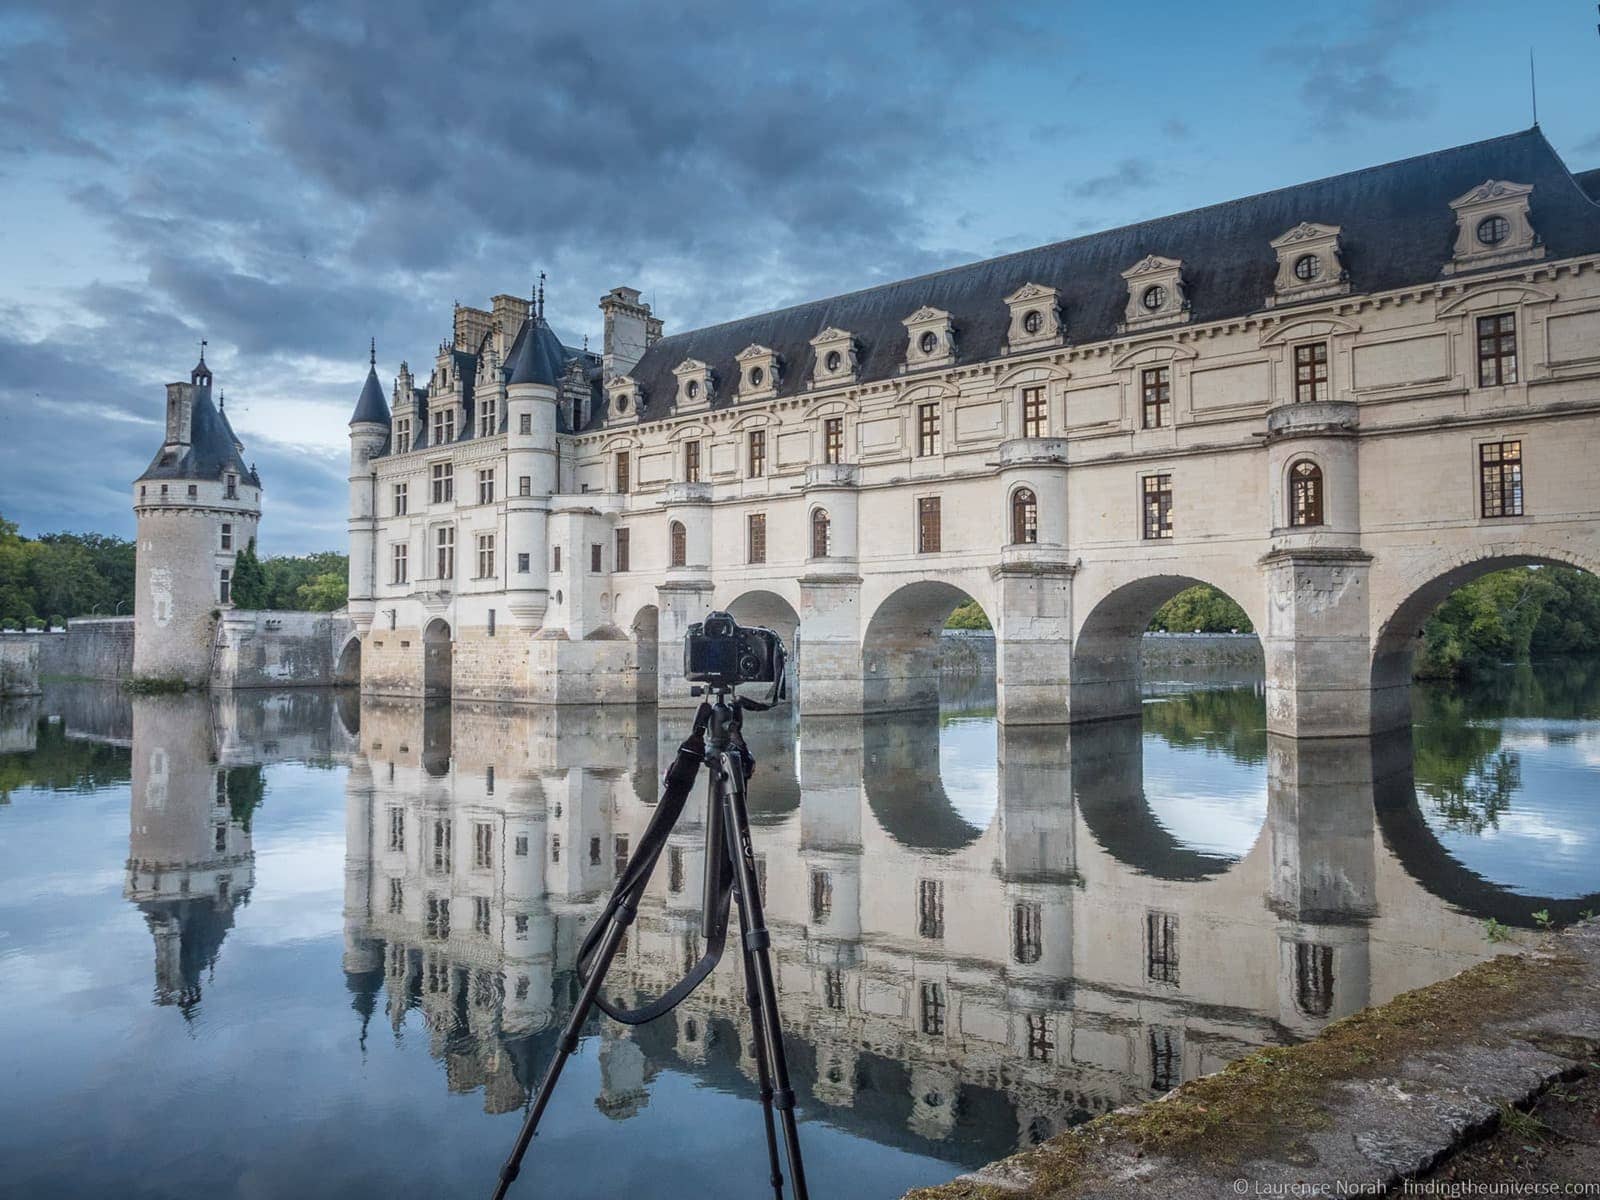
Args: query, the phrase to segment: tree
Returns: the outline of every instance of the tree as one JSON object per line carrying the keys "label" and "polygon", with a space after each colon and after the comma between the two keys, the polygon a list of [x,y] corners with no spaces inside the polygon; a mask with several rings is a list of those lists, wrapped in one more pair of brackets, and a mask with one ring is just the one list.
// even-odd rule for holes
{"label": "tree", "polygon": [[971,630],[991,630],[991,623],[977,601],[970,600],[955,609],[946,622],[945,628]]}
{"label": "tree", "polygon": [[1208,585],[1200,584],[1181,591],[1158,610],[1148,626],[1150,632],[1201,633],[1253,632],[1253,626],[1241,607],[1225,594]]}
{"label": "tree", "polygon": [[269,591],[266,572],[256,553],[254,538],[237,554],[232,574],[231,593],[232,602],[236,607],[244,609],[261,609],[268,608]]}
{"label": "tree", "polygon": [[348,587],[348,575],[343,573],[329,572],[317,576],[299,587],[297,594],[301,608],[312,611],[332,611],[342,607],[347,603]]}

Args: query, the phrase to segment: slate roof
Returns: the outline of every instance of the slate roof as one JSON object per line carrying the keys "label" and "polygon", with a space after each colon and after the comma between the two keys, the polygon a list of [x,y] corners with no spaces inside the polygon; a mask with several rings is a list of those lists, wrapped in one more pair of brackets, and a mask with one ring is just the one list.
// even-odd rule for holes
{"label": "slate roof", "polygon": [[230,471],[239,475],[241,481],[255,487],[261,487],[257,473],[244,462],[235,436],[226,418],[213,403],[210,386],[195,386],[191,414],[190,444],[179,453],[161,449],[146,470],[135,482],[155,480],[217,480]]}
{"label": "slate roof", "polygon": [[1575,173],[1574,177],[1589,196],[1600,203],[1600,167]]}
{"label": "slate roof", "polygon": [[1193,324],[1260,312],[1273,287],[1278,261],[1268,242],[1304,221],[1341,226],[1341,253],[1354,292],[1367,293],[1436,281],[1452,256],[1457,224],[1449,203],[1490,178],[1532,184],[1531,221],[1553,259],[1600,251],[1600,207],[1580,186],[1537,127],[1526,131],[1269,192],[664,338],[649,349],[629,374],[641,384],[644,402],[611,425],[662,419],[675,405],[674,367],[690,357],[708,363],[717,377],[713,407],[729,406],[739,375],[735,355],[754,343],[770,347],[781,357],[780,397],[805,392],[814,366],[810,340],[829,325],[854,333],[861,346],[859,381],[898,377],[908,341],[902,320],[926,304],[951,312],[956,331],[958,364],[998,358],[1010,324],[1003,298],[1028,282],[1057,288],[1069,344],[1112,339],[1125,315],[1127,286],[1120,273],[1151,254],[1180,259]]}
{"label": "slate roof", "polygon": [[369,367],[369,372],[349,424],[367,423],[388,424],[390,420],[390,412],[374,365]]}
{"label": "slate roof", "polygon": [[543,317],[539,316],[524,322],[508,357],[507,384],[539,384],[556,387],[573,353],[563,346]]}

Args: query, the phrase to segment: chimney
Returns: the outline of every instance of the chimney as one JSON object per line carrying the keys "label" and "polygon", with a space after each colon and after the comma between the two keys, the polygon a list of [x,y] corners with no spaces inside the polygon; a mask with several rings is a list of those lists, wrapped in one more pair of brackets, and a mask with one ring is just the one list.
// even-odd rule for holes
{"label": "chimney", "polygon": [[177,382],[167,384],[166,432],[165,444],[169,446],[188,446],[191,441],[192,416],[194,384]]}
{"label": "chimney", "polygon": [[603,367],[605,378],[628,373],[634,367],[647,349],[662,336],[662,322],[651,314],[650,306],[641,302],[639,290],[626,287],[613,288],[598,304],[604,315]]}

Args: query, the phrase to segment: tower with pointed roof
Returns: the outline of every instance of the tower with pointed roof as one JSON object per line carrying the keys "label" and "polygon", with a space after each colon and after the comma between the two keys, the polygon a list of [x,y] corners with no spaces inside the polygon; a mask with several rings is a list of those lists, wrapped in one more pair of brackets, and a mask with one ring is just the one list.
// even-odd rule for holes
{"label": "tower with pointed roof", "polygon": [[387,449],[391,428],[391,413],[376,372],[374,339],[369,346],[369,371],[349,423],[350,438],[349,577],[348,612],[359,633],[365,633],[372,619],[375,593],[377,509],[376,480],[368,461]]}
{"label": "tower with pointed roof", "polygon": [[243,456],[243,447],[221,407],[212,399],[213,375],[204,358],[204,342],[189,381],[168,383],[164,440],[154,459],[134,484],[133,506],[137,524],[134,676],[139,679],[178,681],[200,687],[209,681],[218,620],[232,605],[233,575],[238,552],[254,541],[261,513],[261,481]]}

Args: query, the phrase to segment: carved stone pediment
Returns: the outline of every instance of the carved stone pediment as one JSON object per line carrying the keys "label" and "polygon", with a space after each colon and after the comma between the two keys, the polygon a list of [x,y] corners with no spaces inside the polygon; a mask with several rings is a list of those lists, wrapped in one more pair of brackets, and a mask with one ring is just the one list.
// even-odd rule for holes
{"label": "carved stone pediment", "polygon": [[901,370],[916,370],[930,367],[952,365],[955,360],[955,330],[951,313],[925,305],[901,321],[908,331],[908,342],[905,362]]}
{"label": "carved stone pediment", "polygon": [[672,372],[677,381],[677,407],[681,410],[708,406],[711,401],[715,381],[714,374],[708,364],[690,357],[674,367]]}
{"label": "carved stone pediment", "polygon": [[809,343],[814,351],[812,386],[853,382],[858,368],[858,345],[854,334],[830,325],[812,338]]}
{"label": "carved stone pediment", "polygon": [[1185,322],[1189,319],[1189,304],[1183,283],[1181,260],[1150,254],[1121,273],[1129,288],[1122,330],[1129,331]]}
{"label": "carved stone pediment", "polygon": [[1278,255],[1278,269],[1272,294],[1264,300],[1268,307],[1348,293],[1350,289],[1348,274],[1342,262],[1340,242],[1341,227],[1308,222],[1302,222],[1269,243]]}
{"label": "carved stone pediment", "polygon": [[1010,320],[1005,346],[1007,353],[1063,343],[1065,339],[1057,289],[1030,282],[1003,299],[1010,309]]}
{"label": "carved stone pediment", "polygon": [[1452,260],[1443,270],[1447,274],[1543,257],[1546,249],[1530,223],[1529,208],[1532,185],[1500,180],[1487,180],[1450,203],[1457,216],[1457,235]]}
{"label": "carved stone pediment", "polygon": [[771,397],[776,394],[780,365],[778,356],[771,348],[753,343],[735,357],[739,364],[738,395],[741,400]]}

